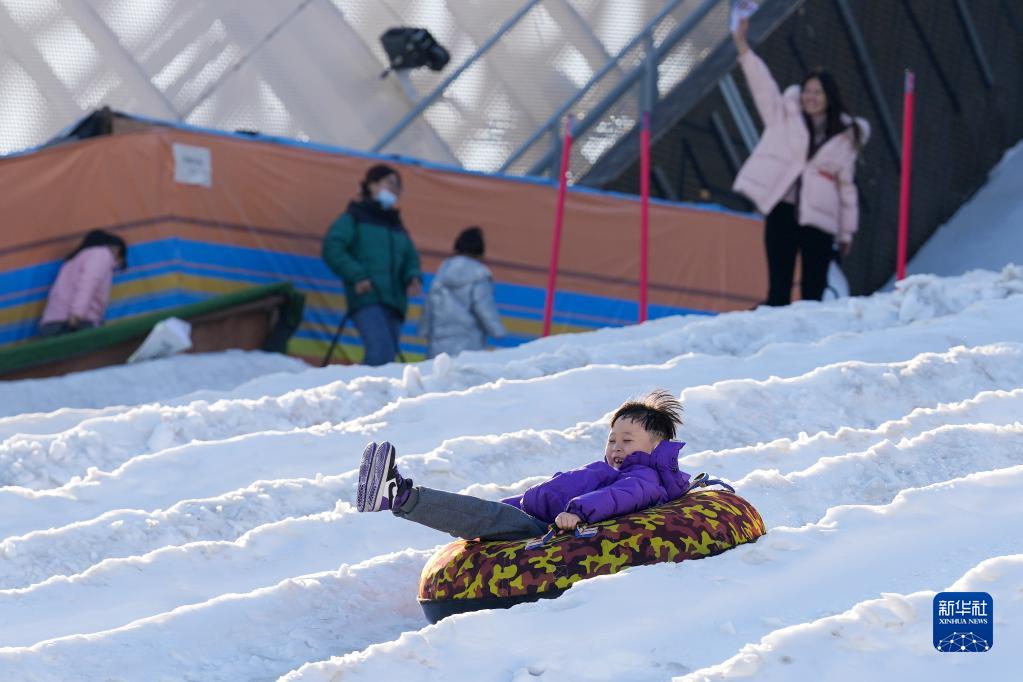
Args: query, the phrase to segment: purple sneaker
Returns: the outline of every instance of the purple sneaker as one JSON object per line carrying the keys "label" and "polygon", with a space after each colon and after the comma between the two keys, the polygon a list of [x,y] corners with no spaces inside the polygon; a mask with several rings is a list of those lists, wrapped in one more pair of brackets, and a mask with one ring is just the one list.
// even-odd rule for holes
{"label": "purple sneaker", "polygon": [[357,505],[359,512],[371,512],[394,509],[404,503],[411,487],[411,480],[405,479],[400,475],[395,464],[395,449],[389,442],[385,441],[379,444],[370,443],[364,451],[360,467]]}
{"label": "purple sneaker", "polygon": [[374,454],[377,448],[377,442],[370,442],[363,451],[359,472],[357,500],[357,508],[361,513],[365,508],[366,490],[370,471]]}

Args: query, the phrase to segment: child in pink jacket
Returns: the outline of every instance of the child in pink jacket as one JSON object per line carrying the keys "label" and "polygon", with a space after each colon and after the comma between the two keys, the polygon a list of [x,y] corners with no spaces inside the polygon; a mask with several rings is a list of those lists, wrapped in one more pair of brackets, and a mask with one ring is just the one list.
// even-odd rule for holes
{"label": "child in pink jacket", "polygon": [[98,326],[103,322],[108,304],[114,269],[123,269],[126,262],[126,244],[121,237],[99,230],[90,231],[83,241],[65,260],[50,291],[38,331],[39,336],[47,337]]}
{"label": "child in pink jacket", "polygon": [[790,304],[796,256],[801,255],[801,299],[820,301],[827,285],[827,272],[836,248],[843,256],[848,252],[859,223],[858,194],[854,179],[857,158],[871,131],[865,119],[851,117],[844,109],[836,81],[828,72],[811,72],[800,85],[792,85],[782,93],[763,61],[749,47],[746,40],[748,20],[742,20],[733,35],[740,63],[764,126],[763,135],[737,176],[732,188],[748,197],[764,215],[769,279],[768,305],[777,306]]}

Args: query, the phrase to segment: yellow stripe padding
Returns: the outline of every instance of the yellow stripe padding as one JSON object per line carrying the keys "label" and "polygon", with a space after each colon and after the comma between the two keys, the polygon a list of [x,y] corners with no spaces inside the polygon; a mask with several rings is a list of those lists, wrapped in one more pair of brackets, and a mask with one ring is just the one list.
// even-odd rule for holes
{"label": "yellow stripe padding", "polygon": [[[250,282],[184,273],[167,273],[116,284],[111,291],[111,302],[182,289],[190,291],[219,295],[232,293],[255,285]],[[40,300],[0,309],[0,324],[8,324],[40,318],[46,301]],[[344,295],[305,290],[299,286],[295,287],[307,296],[307,303],[320,308],[330,308],[339,311],[344,310],[345,300]],[[539,336],[542,325],[541,321],[502,315],[502,320],[509,332],[523,336]],[[305,339],[293,339],[289,344],[289,353],[316,356],[325,353],[328,342]],[[300,328],[332,336],[335,330],[334,326],[312,321],[303,321]],[[574,324],[555,324],[555,332],[560,333],[588,331],[599,327]],[[422,307],[411,303],[407,320],[413,323],[419,319]],[[342,339],[355,341],[358,337],[349,325]],[[353,346],[350,352],[346,347],[346,351],[352,358],[356,352],[361,356],[361,348]],[[138,314],[154,312],[148,310]]]}

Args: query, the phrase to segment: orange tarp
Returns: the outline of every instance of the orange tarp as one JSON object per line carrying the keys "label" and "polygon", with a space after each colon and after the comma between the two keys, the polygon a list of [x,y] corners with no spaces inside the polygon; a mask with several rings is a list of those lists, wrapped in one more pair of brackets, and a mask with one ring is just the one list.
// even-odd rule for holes
{"label": "orange tarp", "polygon": [[[326,229],[354,195],[364,171],[379,159],[231,136],[157,126],[91,139],[0,160],[4,228],[0,232],[0,272],[62,258],[90,228],[112,229],[134,243],[176,236],[206,242],[317,256]],[[388,161],[402,172],[405,189],[401,203],[404,219],[429,272],[450,252],[455,235],[468,224],[480,224],[486,232],[488,260],[497,281],[539,287],[545,284],[556,196],[553,185]],[[715,311],[743,309],[762,299],[766,280],[759,219],[752,216],[686,205],[656,203],[651,206],[650,302],[655,304]],[[574,189],[568,194],[558,289],[628,300],[637,298],[639,204],[634,198]],[[172,145],[178,143],[210,150],[213,183],[208,187],[175,182]]]}

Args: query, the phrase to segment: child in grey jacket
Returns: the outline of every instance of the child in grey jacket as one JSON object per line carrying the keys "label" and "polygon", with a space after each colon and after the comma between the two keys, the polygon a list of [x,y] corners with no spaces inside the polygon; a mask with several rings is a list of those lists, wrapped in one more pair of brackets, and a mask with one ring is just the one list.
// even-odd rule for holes
{"label": "child in grey jacket", "polygon": [[427,339],[427,357],[431,359],[442,352],[452,356],[463,351],[486,349],[486,336],[501,337],[506,335],[496,305],[491,271],[480,261],[485,250],[482,228],[473,226],[463,230],[454,243],[455,255],[443,261],[434,278],[427,294],[418,332]]}

